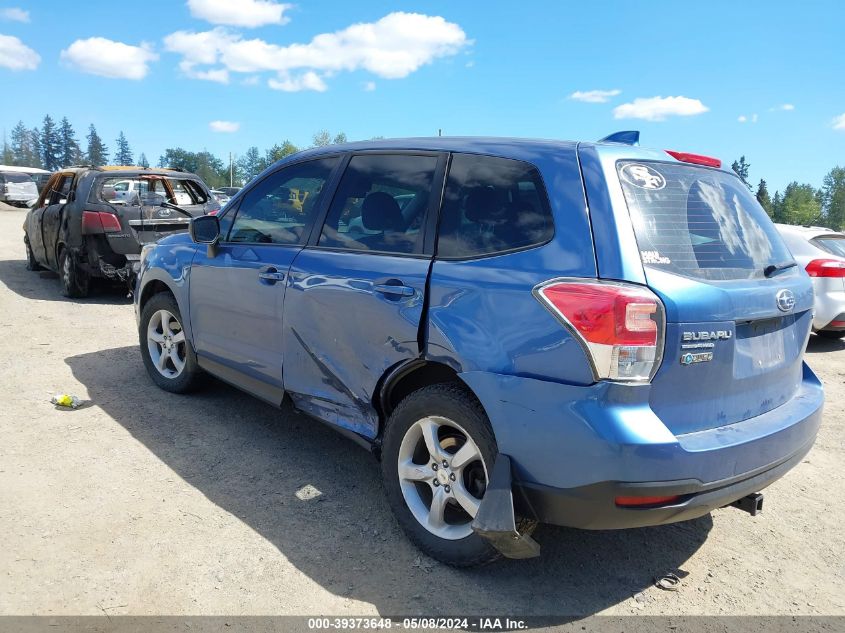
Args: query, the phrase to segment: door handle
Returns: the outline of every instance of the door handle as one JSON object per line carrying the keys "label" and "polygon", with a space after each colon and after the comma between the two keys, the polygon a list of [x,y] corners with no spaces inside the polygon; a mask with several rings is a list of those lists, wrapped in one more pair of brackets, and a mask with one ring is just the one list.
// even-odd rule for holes
{"label": "door handle", "polygon": [[272,283],[275,283],[279,281],[284,281],[286,276],[284,272],[280,272],[273,268],[271,268],[264,271],[259,272],[258,275],[259,279]]}
{"label": "door handle", "polygon": [[373,292],[384,294],[390,294],[404,296],[413,296],[415,291],[412,287],[400,285],[382,284],[375,284],[373,287]]}

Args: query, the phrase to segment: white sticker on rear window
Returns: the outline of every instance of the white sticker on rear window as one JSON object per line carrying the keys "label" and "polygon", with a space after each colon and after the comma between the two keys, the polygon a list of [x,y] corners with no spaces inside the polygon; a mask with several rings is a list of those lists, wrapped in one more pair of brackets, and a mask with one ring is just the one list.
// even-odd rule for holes
{"label": "white sticker on rear window", "polygon": [[663,189],[666,185],[666,181],[663,175],[655,169],[647,165],[630,163],[623,166],[620,171],[622,178],[630,184],[641,189],[656,190]]}
{"label": "white sticker on rear window", "polygon": [[662,256],[658,251],[650,250],[641,250],[641,259],[644,264],[671,264],[671,259],[668,257]]}

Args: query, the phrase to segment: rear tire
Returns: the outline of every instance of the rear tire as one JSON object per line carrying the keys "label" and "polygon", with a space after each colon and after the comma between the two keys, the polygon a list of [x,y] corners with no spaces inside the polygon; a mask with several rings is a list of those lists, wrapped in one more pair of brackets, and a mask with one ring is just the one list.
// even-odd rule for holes
{"label": "rear tire", "polygon": [[62,296],[63,295],[70,298],[82,298],[87,297],[89,293],[90,281],[88,274],[77,265],[75,259],[67,248],[63,247],[59,252],[58,261]]}
{"label": "rear tire", "polygon": [[836,340],[841,339],[845,336],[845,331],[840,331],[822,330],[817,332],[817,335],[824,338]]}
{"label": "rear tire", "polygon": [[29,239],[25,233],[24,240],[27,258],[26,269],[30,271],[38,271],[42,270],[42,266],[38,263],[32,251]]}
{"label": "rear tire", "polygon": [[196,388],[201,379],[202,371],[199,367],[194,350],[184,331],[179,307],[173,295],[168,292],[162,292],[152,296],[142,309],[139,331],[139,339],[143,361],[148,373],[157,386],[166,391],[179,394],[186,393]]}
{"label": "rear tire", "polygon": [[471,524],[484,493],[497,451],[496,441],[486,415],[478,401],[458,384],[436,384],[419,390],[406,397],[391,414],[386,427],[382,449],[381,471],[387,498],[400,525],[413,543],[432,558],[456,567],[469,567],[490,563],[502,556],[489,542],[472,531]]}

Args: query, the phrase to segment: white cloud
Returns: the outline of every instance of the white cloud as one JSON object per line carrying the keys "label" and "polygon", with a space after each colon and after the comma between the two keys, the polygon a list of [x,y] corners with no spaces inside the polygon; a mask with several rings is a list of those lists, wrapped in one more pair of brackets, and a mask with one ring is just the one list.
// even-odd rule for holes
{"label": "white cloud", "polygon": [[795,105],[789,103],[785,103],[780,105],[770,108],[770,111],[795,111]]}
{"label": "white cloud", "polygon": [[[164,41],[166,50],[182,55],[180,66],[186,73],[199,72],[197,66],[213,66],[237,73],[275,72],[278,76],[268,82],[273,88],[283,90],[326,90],[325,78],[342,71],[364,70],[386,79],[402,78],[439,58],[455,54],[472,43],[458,25],[438,16],[395,12],[387,15],[373,23],[358,23],[336,32],[317,35],[309,43],[281,46],[259,39],[243,39],[241,35],[220,27],[204,32],[178,31],[167,36]],[[303,73],[294,77],[293,72]]]}
{"label": "white cloud", "polygon": [[143,79],[149,72],[149,63],[158,60],[158,55],[152,51],[147,43],[136,46],[130,45],[100,37],[76,40],[66,49],[61,52],[60,56],[63,61],[83,72],[110,78],[138,80]]}
{"label": "white cloud", "polygon": [[740,115],[737,120],[738,122],[743,123],[747,122],[748,118],[744,115]]}
{"label": "white cloud", "polygon": [[269,87],[273,89],[288,92],[296,92],[305,90],[309,90],[323,92],[327,90],[327,86],[322,78],[316,73],[312,71],[308,71],[298,76],[292,77],[285,73],[280,73],[278,79],[270,79],[268,82]]}
{"label": "white cloud", "polygon": [[0,19],[8,21],[13,21],[25,23],[30,23],[30,15],[29,11],[14,7],[8,8],[0,9]]}
{"label": "white cloud", "polygon": [[649,98],[636,98],[633,102],[620,105],[613,109],[614,119],[642,119],[650,121],[662,121],[671,116],[691,116],[706,113],[709,109],[699,100],[681,96],[671,97],[663,97],[658,96]]}
{"label": "white cloud", "polygon": [[188,0],[187,4],[193,16],[211,23],[250,28],[274,24],[282,25],[287,23],[291,20],[283,14],[293,5],[280,3],[272,0],[239,0],[235,2],[231,0]]}
{"label": "white cloud", "polygon": [[237,122],[218,120],[209,122],[209,127],[211,131],[221,133],[234,133],[239,131],[241,123]]}
{"label": "white cloud", "polygon": [[610,90],[601,90],[579,91],[573,92],[569,97],[570,99],[589,103],[605,103],[611,98],[620,95],[622,90],[615,89]]}
{"label": "white cloud", "polygon": [[834,118],[832,123],[835,130],[845,131],[845,113],[844,113]]}
{"label": "white cloud", "polygon": [[14,71],[29,70],[35,70],[40,63],[41,59],[40,55],[24,44],[21,40],[14,36],[0,35],[0,67],[4,67]]}
{"label": "white cloud", "polygon": [[375,91],[376,89],[376,83],[373,81],[366,81],[364,85],[364,90],[369,92],[371,91]]}

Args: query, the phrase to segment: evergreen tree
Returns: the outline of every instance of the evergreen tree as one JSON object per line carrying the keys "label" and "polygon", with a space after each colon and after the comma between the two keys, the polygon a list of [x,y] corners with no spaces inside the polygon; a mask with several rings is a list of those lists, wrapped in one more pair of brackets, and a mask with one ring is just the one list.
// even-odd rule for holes
{"label": "evergreen tree", "polygon": [[29,129],[25,127],[23,122],[19,121],[11,131],[11,142],[12,164],[22,166],[31,166],[29,163],[32,157],[31,137]]}
{"label": "evergreen tree", "polygon": [[62,157],[61,136],[60,132],[52,118],[48,115],[45,115],[41,131],[41,155],[44,168],[50,171],[56,171],[61,167]]}
{"label": "evergreen tree", "polygon": [[347,142],[348,141],[347,136],[344,132],[339,132],[334,138],[332,142],[334,144],[342,144]]}
{"label": "evergreen tree", "polygon": [[286,140],[280,145],[277,144],[266,150],[265,157],[265,163],[269,165],[287,156],[295,153],[299,151],[299,148],[288,140]]}
{"label": "evergreen tree", "polygon": [[138,164],[141,167],[148,168],[150,165],[145,153],[142,152],[139,157]]}
{"label": "evergreen tree", "polygon": [[14,165],[14,158],[11,147],[4,134],[3,149],[2,164],[7,165]]}
{"label": "evergreen tree", "polygon": [[759,203],[770,217],[774,217],[774,212],[772,200],[769,194],[766,181],[761,179],[757,190],[756,197]]}
{"label": "evergreen tree", "polygon": [[837,166],[832,169],[824,178],[821,194],[824,218],[826,225],[836,230],[841,230],[845,229],[845,168]]}
{"label": "evergreen tree", "polygon": [[109,150],[100,137],[97,132],[95,126],[91,123],[87,137],[87,144],[86,159],[89,164],[95,166],[100,166],[108,164],[108,160]]}
{"label": "evergreen tree", "polygon": [[29,147],[31,148],[31,155],[29,159],[29,166],[47,169],[44,164],[42,150],[42,134],[38,127],[34,127],[30,131]]}
{"label": "evergreen tree", "polygon": [[808,184],[799,184],[794,181],[785,188],[782,203],[782,221],[789,224],[798,225],[810,225],[819,224],[821,217],[821,197],[815,188]]}
{"label": "evergreen tree", "polygon": [[116,142],[116,152],[114,158],[114,165],[128,166],[133,164],[133,155],[131,149],[123,131],[121,131]]}
{"label": "evergreen tree", "polygon": [[331,144],[331,136],[327,130],[322,130],[312,136],[312,147],[323,147],[327,146]]}
{"label": "evergreen tree", "polygon": [[249,148],[245,154],[237,161],[237,169],[240,177],[244,182],[248,182],[266,167],[266,163],[262,158],[257,147],[254,146]]}
{"label": "evergreen tree", "polygon": [[772,200],[772,218],[774,222],[780,223],[784,223],[783,210],[783,204],[782,197],[779,191],[776,191],[774,196]]}
{"label": "evergreen tree", "polygon": [[81,153],[79,143],[76,137],[75,132],[67,117],[63,117],[60,126],[59,134],[60,138],[60,161],[63,167],[81,163]]}
{"label": "evergreen tree", "polygon": [[732,163],[732,168],[749,189],[752,189],[748,179],[751,164],[746,161],[744,154],[739,160]]}

